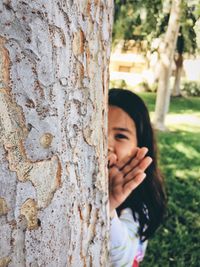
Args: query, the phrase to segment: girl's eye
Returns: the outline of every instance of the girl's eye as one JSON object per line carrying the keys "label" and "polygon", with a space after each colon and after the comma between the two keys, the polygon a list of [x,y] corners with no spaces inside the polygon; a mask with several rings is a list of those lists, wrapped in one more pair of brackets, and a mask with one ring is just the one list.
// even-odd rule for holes
{"label": "girl's eye", "polygon": [[116,134],[115,137],[117,139],[128,139],[128,137],[126,135],[122,134]]}

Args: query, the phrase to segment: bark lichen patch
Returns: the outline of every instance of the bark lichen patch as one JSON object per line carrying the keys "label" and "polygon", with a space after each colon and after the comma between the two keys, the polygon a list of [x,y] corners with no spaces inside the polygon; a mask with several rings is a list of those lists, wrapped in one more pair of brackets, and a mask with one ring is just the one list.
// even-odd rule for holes
{"label": "bark lichen patch", "polygon": [[[24,182],[30,180],[35,187],[37,192],[37,208],[45,208],[49,203],[54,193],[60,184],[61,176],[61,165],[58,157],[54,156],[50,159],[37,162],[30,161],[27,157],[24,145],[24,141],[27,137],[29,132],[27,128],[22,108],[15,102],[12,96],[12,90],[8,88],[10,77],[10,64],[9,53],[5,46],[6,40],[0,38],[0,81],[1,79],[0,88],[0,124],[1,134],[0,138],[7,152],[7,158],[10,171],[16,172],[18,180]],[[46,148],[51,145],[53,136],[47,132],[41,141],[44,148]]]}
{"label": "bark lichen patch", "polygon": [[11,261],[10,257],[2,257],[4,258],[0,258],[0,267],[7,267],[10,261]]}
{"label": "bark lichen patch", "polygon": [[76,68],[77,68],[76,70],[77,74],[80,79],[76,81],[78,87],[83,87],[83,81],[85,73],[85,69],[83,64],[81,63],[83,62],[77,61]]}
{"label": "bark lichen patch", "polygon": [[50,133],[44,133],[40,138],[40,143],[42,147],[46,149],[50,147],[53,139],[53,135]]}
{"label": "bark lichen patch", "polygon": [[3,49],[3,47],[5,43],[5,39],[0,36],[0,88],[4,87],[8,87],[9,79],[9,72],[7,71],[9,68],[10,63],[8,51],[5,49]]}
{"label": "bark lichen patch", "polygon": [[50,160],[43,161],[34,163],[34,167],[32,169],[29,174],[30,175],[29,180],[32,182],[36,189],[37,193],[38,204],[38,208],[43,208],[47,206],[53,196],[53,193],[59,188],[61,180],[61,166],[59,160],[57,156],[53,156]]}
{"label": "bark lichen patch", "polygon": [[11,171],[15,171],[17,175],[19,181],[25,182],[26,181],[29,179],[29,175],[30,171],[33,167],[31,163],[32,162],[27,161],[25,156],[26,155],[22,153],[22,148],[20,143],[18,140],[19,144],[17,145],[18,144],[11,146],[13,145],[5,144],[4,146],[7,152],[8,152],[7,157],[7,159],[9,163],[9,168]]}
{"label": "bark lichen patch", "polygon": [[5,199],[4,198],[0,198],[0,216],[3,215],[7,214],[8,210],[8,207]]}
{"label": "bark lichen patch", "polygon": [[78,30],[75,34],[74,32],[73,45],[73,51],[75,56],[77,56],[83,54],[84,50],[84,46],[85,38],[84,34],[82,30]]}
{"label": "bark lichen patch", "polygon": [[33,199],[27,199],[23,204],[21,208],[21,215],[25,216],[25,217],[27,221],[27,228],[30,230],[37,229],[38,227],[37,210],[37,205],[35,200]]}
{"label": "bark lichen patch", "polygon": [[1,134],[1,139],[3,139],[4,143],[11,147],[16,145],[18,139],[24,139],[27,135],[28,131],[26,129],[24,122],[24,118],[20,107],[17,106],[12,100],[11,96],[6,88],[0,88],[0,104],[1,102],[0,109],[0,116],[1,126],[3,130]]}

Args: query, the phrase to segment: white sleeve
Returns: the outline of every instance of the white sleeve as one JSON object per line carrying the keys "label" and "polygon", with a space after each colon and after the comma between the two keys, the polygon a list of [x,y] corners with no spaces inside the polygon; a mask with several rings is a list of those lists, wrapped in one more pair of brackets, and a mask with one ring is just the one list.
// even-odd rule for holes
{"label": "white sleeve", "polygon": [[139,242],[140,244],[140,239],[138,234],[139,224],[139,223],[134,220],[131,209],[128,208],[123,210],[119,218],[116,212],[115,216],[111,219],[110,234],[110,266],[115,267],[120,267],[122,266],[131,267],[133,263],[135,257],[137,253]]}

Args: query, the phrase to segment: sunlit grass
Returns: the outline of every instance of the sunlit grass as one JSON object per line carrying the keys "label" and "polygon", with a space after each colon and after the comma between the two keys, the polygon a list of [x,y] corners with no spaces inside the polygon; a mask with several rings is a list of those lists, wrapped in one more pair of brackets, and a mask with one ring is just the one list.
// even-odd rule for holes
{"label": "sunlit grass", "polygon": [[193,147],[187,146],[185,146],[183,142],[178,142],[174,144],[173,148],[178,152],[184,154],[184,155],[188,160],[191,159],[189,160],[194,160],[195,158],[199,159],[199,154],[197,150]]}
{"label": "sunlit grass", "polygon": [[[196,113],[200,115],[200,102],[198,97],[172,97],[170,103],[169,113],[172,114],[192,114]],[[154,111],[156,98],[156,94],[154,93],[140,93],[139,95],[143,98],[147,105],[149,109],[149,111]]]}
{"label": "sunlit grass", "polygon": [[[173,132],[176,131],[182,131],[191,132],[195,133],[200,132],[200,112],[195,112],[191,114],[174,114],[168,113],[166,116],[166,118],[165,123],[168,129]],[[151,120],[153,121],[154,116],[154,112],[151,111],[150,114]]]}

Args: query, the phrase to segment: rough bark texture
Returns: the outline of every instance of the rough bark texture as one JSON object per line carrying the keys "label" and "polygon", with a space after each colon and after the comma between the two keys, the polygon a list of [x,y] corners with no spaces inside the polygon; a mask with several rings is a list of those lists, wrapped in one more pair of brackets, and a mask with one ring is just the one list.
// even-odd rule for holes
{"label": "rough bark texture", "polygon": [[172,68],[172,64],[174,56],[175,50],[180,24],[179,22],[181,13],[181,6],[182,0],[173,0],[170,15],[167,31],[165,35],[165,38],[160,48],[160,71],[159,76],[157,96],[156,101],[155,113],[154,124],[156,129],[165,130],[165,117],[168,111],[170,100],[170,91],[169,84]]}
{"label": "rough bark texture", "polygon": [[56,1],[52,0],[26,1],[9,0],[0,2],[0,267],[47,266],[107,266],[108,237],[107,186],[106,156],[107,152],[106,137],[107,126],[106,115],[109,61],[113,5],[112,0],[79,0],[72,1],[62,0]]}

